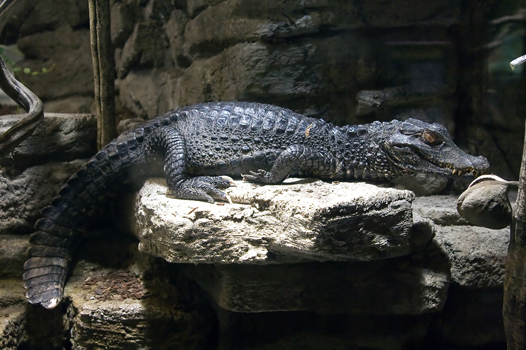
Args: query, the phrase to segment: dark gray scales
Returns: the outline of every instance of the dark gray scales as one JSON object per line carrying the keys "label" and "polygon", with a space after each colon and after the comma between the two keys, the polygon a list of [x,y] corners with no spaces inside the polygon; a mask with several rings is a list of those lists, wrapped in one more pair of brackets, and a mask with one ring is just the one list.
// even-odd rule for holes
{"label": "dark gray scales", "polygon": [[216,200],[230,200],[222,190],[233,184],[228,176],[241,177],[248,181],[265,184],[281,183],[289,174],[302,174],[328,180],[386,181],[406,174],[425,172],[447,175],[478,175],[490,166],[485,158],[468,155],[456,146],[443,126],[411,119],[406,121],[379,122],[363,125],[338,127],[324,121],[306,117],[284,108],[263,104],[243,102],[217,102],[186,107],[163,115],[121,135],[89,160],[87,164],[68,180],[50,206],[43,210],[43,216],[34,227],[39,231],[34,234],[24,277],[28,301],[51,309],[60,302],[73,250],[80,238],[89,228],[90,219],[104,203],[108,202],[126,179],[164,174],[170,191],[174,197],[212,202]]}

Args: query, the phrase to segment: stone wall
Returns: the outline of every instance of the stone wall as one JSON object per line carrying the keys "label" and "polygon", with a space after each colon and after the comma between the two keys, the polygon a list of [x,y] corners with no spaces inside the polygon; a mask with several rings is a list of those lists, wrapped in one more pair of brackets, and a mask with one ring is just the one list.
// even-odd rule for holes
{"label": "stone wall", "polygon": [[[523,74],[508,70],[508,62],[522,52],[522,16],[520,0],[463,1],[444,0],[431,3],[415,0],[400,5],[383,1],[330,1],[172,0],[112,0],[112,39],[114,44],[118,92],[118,119],[134,117],[151,118],[175,108],[200,102],[223,100],[246,100],[276,104],[310,116],[322,117],[339,125],[412,117],[444,123],[456,138],[456,142],[471,153],[486,155],[492,165],[492,171],[508,179],[517,178],[521,153],[523,103],[518,92],[524,90]],[[40,0],[11,21],[6,41],[16,42],[26,59],[16,64],[37,73],[43,68],[52,69],[49,73],[35,75],[19,73],[19,78],[46,101],[46,110],[52,112],[89,112],[92,100],[92,83],[87,11],[86,2],[70,0]]]}
{"label": "stone wall", "polygon": [[[41,207],[49,203],[63,181],[95,152],[95,119],[92,115],[46,116],[46,124],[11,157],[1,159],[0,188],[0,347],[5,349],[44,348],[99,348],[274,349],[278,348],[395,349],[505,348],[500,311],[502,299],[502,277],[509,229],[494,231],[470,227],[456,215],[452,197],[417,198],[413,203],[413,215],[433,222],[436,236],[423,253],[408,249],[402,256],[370,264],[351,262],[310,262],[300,265],[242,267],[222,264],[202,264],[192,269],[150,258],[137,250],[138,240],[111,227],[83,246],[62,308],[49,312],[26,305],[20,278],[29,233]],[[507,58],[509,39],[522,38],[522,15],[519,1],[411,1],[400,4],[378,1],[125,0],[112,2],[112,32],[117,70],[118,110],[121,128],[187,104],[218,100],[248,100],[277,104],[311,116],[321,117],[339,124],[412,117],[445,123],[462,147],[490,158],[494,172],[509,179],[517,178],[521,147],[524,104],[517,91],[524,91],[523,73],[509,73],[498,65],[521,54],[522,43],[511,45],[513,57]],[[26,58],[16,64],[39,74],[18,73],[19,78],[44,100],[47,112],[89,112],[92,108],[92,75],[86,2],[74,0],[38,0],[10,21],[4,42],[16,43]],[[356,282],[351,273],[361,274],[369,283],[359,297],[369,297],[375,283],[413,280],[403,311],[396,310],[401,305],[384,294],[386,310],[360,309],[348,299],[340,311],[337,297],[347,297],[339,283],[350,289]],[[253,294],[264,284],[266,301],[281,302],[272,293],[290,277],[296,278],[286,294],[289,305],[297,295],[304,307],[241,312],[221,307],[236,304],[243,290]],[[444,278],[440,288],[432,289],[435,272]],[[425,301],[429,307],[416,310],[409,308]],[[0,131],[10,126],[7,118]]]}

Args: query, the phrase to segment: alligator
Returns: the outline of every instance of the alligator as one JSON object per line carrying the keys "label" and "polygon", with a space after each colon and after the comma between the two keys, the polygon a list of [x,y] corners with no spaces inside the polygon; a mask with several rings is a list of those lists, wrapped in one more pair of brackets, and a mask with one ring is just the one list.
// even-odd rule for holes
{"label": "alligator", "polygon": [[470,156],[455,145],[444,126],[411,119],[404,121],[379,122],[363,125],[339,127],[319,119],[304,116],[287,109],[265,104],[242,102],[214,102],[185,107],[155,118],[120,136],[102,149],[68,180],[51,204],[42,210],[42,217],[35,224],[36,233],[32,233],[23,277],[28,302],[53,309],[63,298],[65,284],[75,248],[87,233],[92,219],[126,178],[148,177],[164,173],[170,194],[175,198],[198,200],[210,202],[231,200],[223,190],[234,184],[231,177],[241,177],[247,181],[262,184],[279,184],[289,175],[312,176],[331,181],[337,180],[386,181],[408,174],[423,172],[447,175],[466,175],[475,176],[488,170],[489,162],[483,157]]}

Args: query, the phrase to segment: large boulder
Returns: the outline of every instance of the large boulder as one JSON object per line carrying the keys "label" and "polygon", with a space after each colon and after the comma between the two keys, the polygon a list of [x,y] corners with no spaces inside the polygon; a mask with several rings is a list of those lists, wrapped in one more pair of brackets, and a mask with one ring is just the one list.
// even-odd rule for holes
{"label": "large boulder", "polygon": [[[147,182],[138,195],[136,213],[136,234],[140,241],[140,250],[171,262],[188,263],[269,264],[303,261],[323,261],[374,260],[407,255],[411,253],[416,231],[411,230],[413,223],[411,205],[414,196],[411,192],[379,187],[362,183],[329,183],[318,181],[291,179],[285,184],[274,186],[258,186],[238,180],[237,186],[227,190],[235,204],[222,206],[203,202],[170,199],[166,195],[167,189],[163,180],[153,179]],[[428,241],[433,236],[430,228],[426,233]]]}

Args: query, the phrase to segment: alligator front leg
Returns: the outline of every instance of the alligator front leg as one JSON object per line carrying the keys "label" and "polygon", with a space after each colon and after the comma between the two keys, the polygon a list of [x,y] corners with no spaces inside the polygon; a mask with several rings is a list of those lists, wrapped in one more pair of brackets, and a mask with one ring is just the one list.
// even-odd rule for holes
{"label": "alligator front leg", "polygon": [[165,126],[154,132],[147,144],[148,154],[164,155],[164,173],[170,195],[180,199],[200,200],[214,203],[214,200],[219,200],[231,202],[229,196],[221,190],[234,185],[233,180],[227,176],[206,176],[190,177],[186,171],[186,148],[184,139],[177,130],[169,126]]}
{"label": "alligator front leg", "polygon": [[318,151],[304,145],[291,145],[284,150],[276,159],[270,171],[259,169],[257,172],[251,171],[247,174],[242,175],[244,180],[256,183],[269,184],[275,184],[280,183],[287,178],[294,168],[298,169],[310,174],[324,178],[331,178],[338,174],[340,167],[338,161],[329,153]]}

